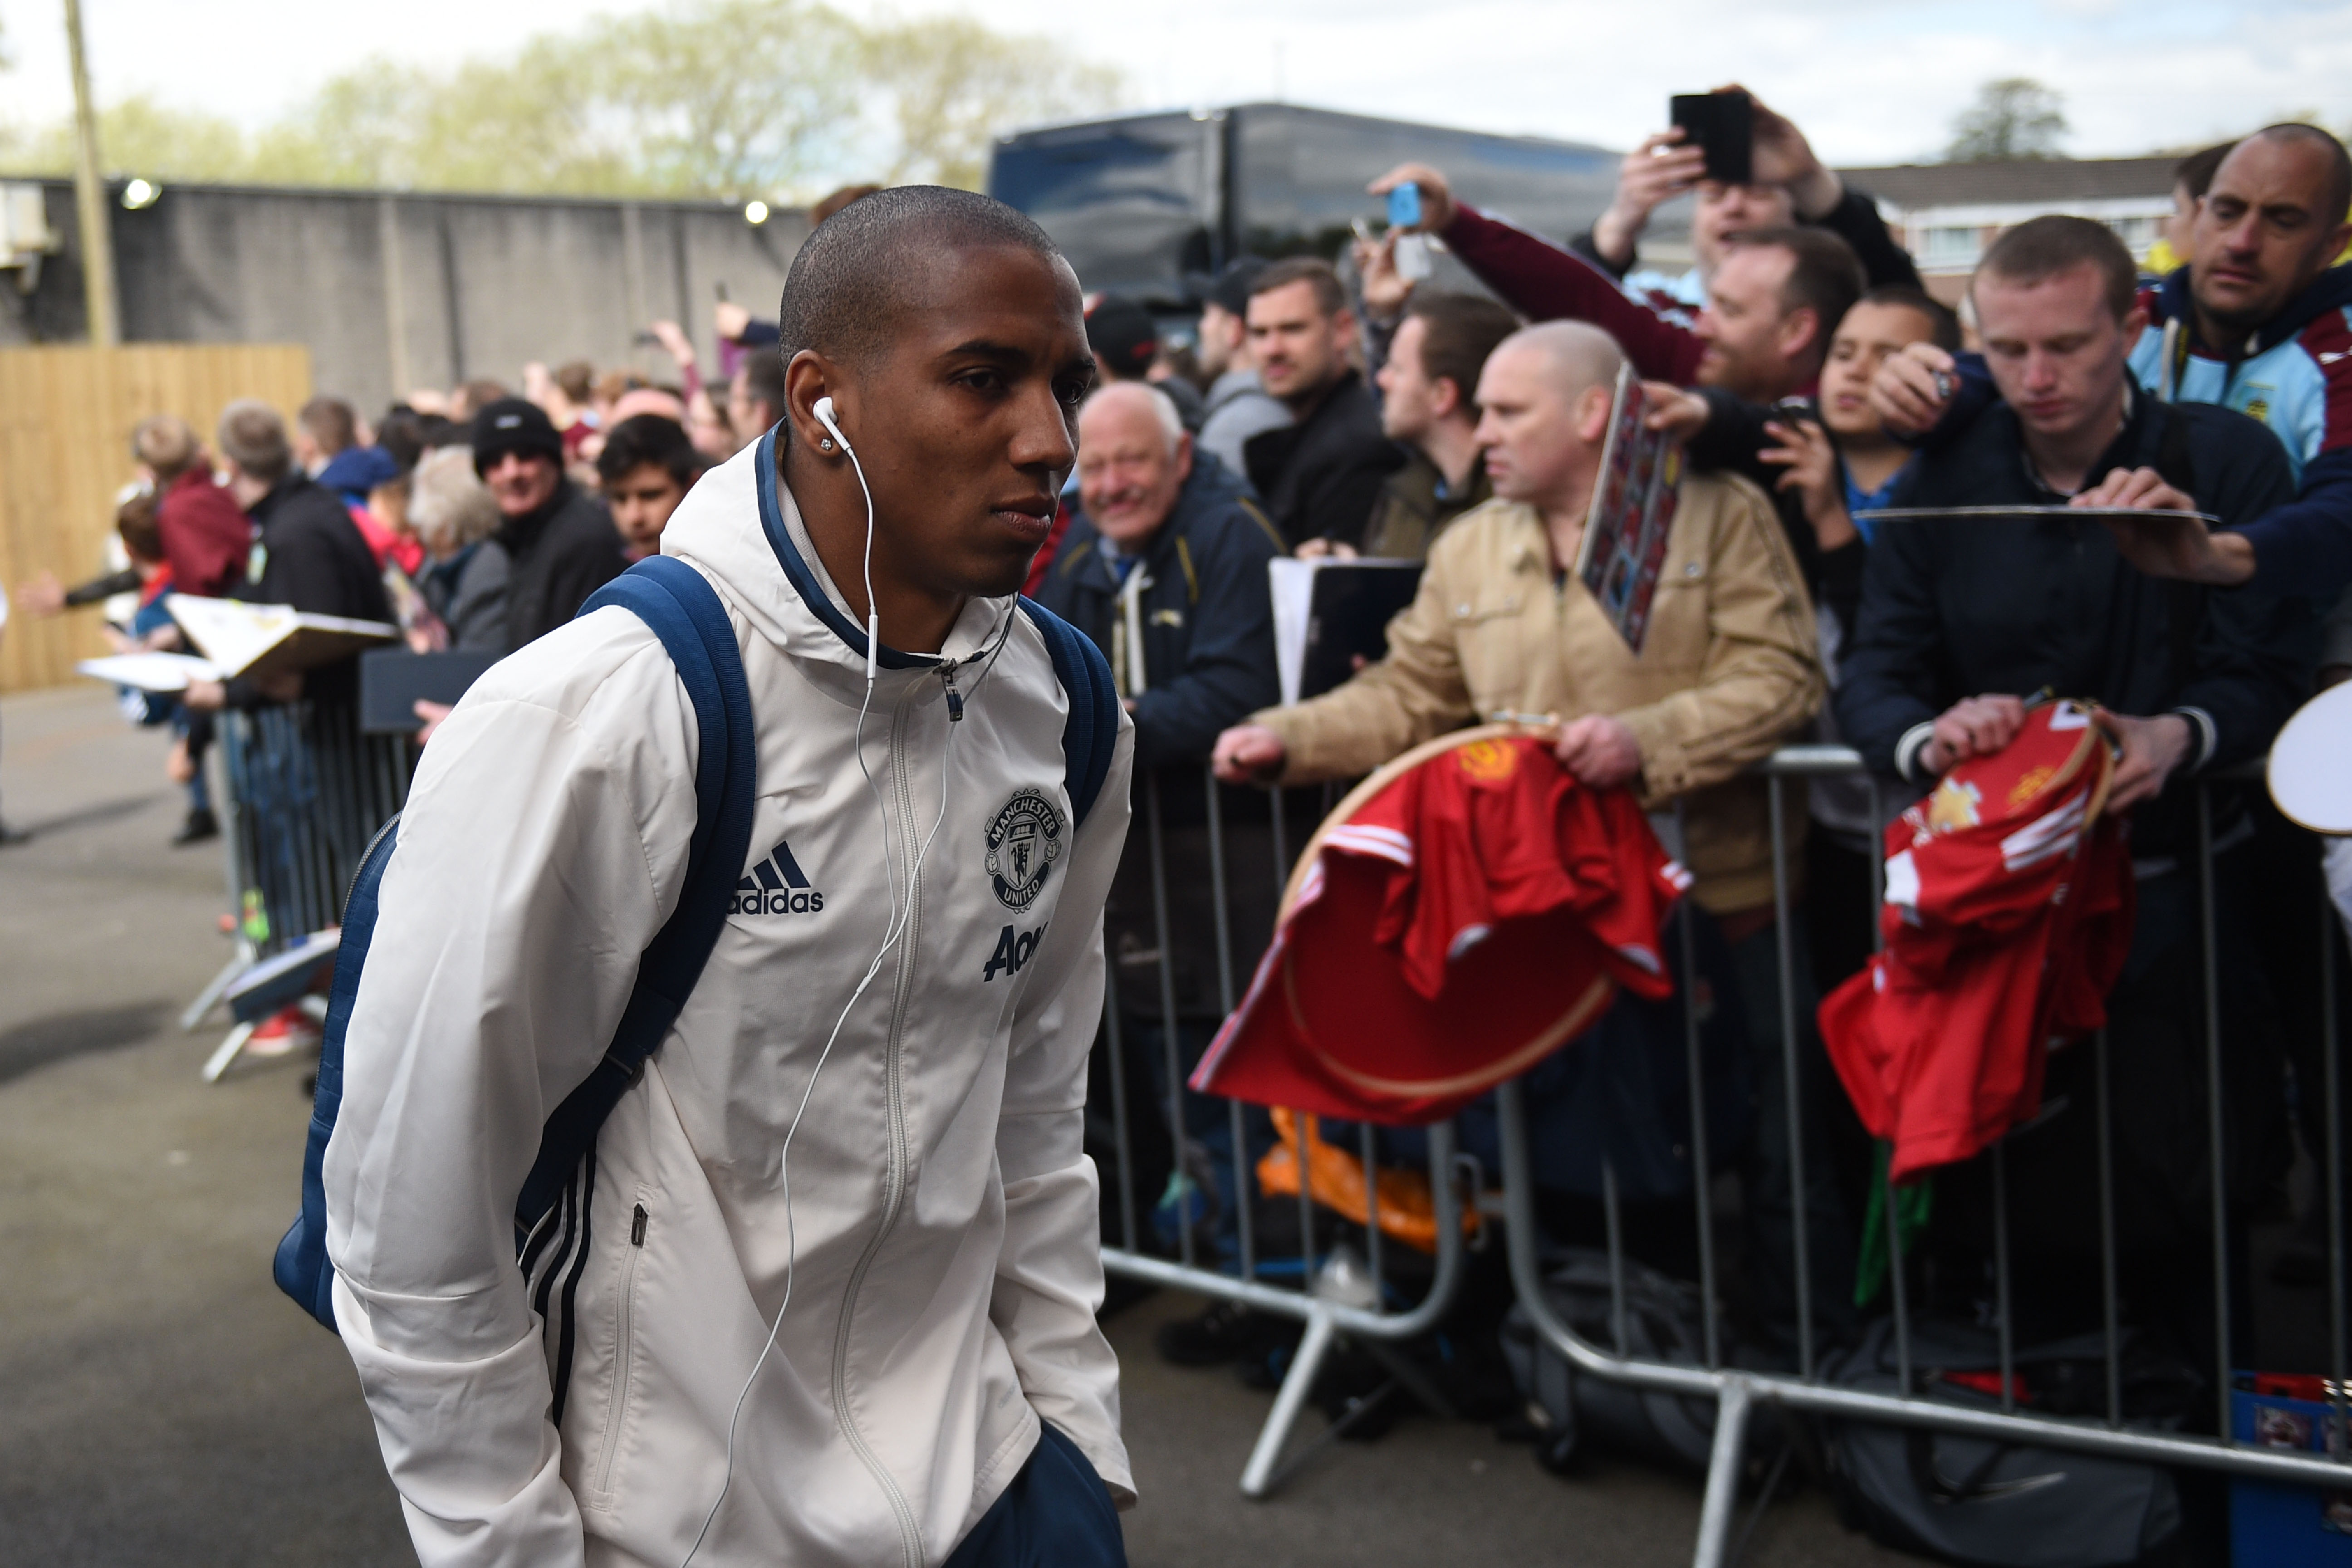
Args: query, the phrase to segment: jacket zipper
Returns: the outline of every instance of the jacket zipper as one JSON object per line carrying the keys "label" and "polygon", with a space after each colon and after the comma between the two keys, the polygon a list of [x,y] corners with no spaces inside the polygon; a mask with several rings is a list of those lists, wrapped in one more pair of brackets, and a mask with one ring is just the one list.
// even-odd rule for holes
{"label": "jacket zipper", "polygon": [[838,1429],[885,1492],[899,1526],[906,1568],[921,1568],[923,1551],[919,1524],[899,1487],[864,1437],[849,1414],[846,1363],[849,1333],[863,1281],[894,1226],[903,1202],[908,1160],[903,1095],[901,1048],[905,1016],[912,987],[914,961],[919,939],[919,884],[913,872],[920,847],[913,827],[913,804],[906,763],[906,731],[909,710],[920,684],[915,681],[898,701],[893,720],[890,762],[903,862],[908,868],[908,907],[886,1046],[887,1090],[890,1157],[883,1214],[877,1229],[850,1277],[837,1322],[831,1390]]}
{"label": "jacket zipper", "polygon": [[613,1474],[617,1457],[617,1440],[625,1412],[626,1393],[633,1376],[635,1284],[649,1218],[646,1205],[640,1201],[635,1205],[629,1235],[629,1248],[624,1263],[615,1306],[615,1367],[594,1493],[605,1508],[611,1508]]}

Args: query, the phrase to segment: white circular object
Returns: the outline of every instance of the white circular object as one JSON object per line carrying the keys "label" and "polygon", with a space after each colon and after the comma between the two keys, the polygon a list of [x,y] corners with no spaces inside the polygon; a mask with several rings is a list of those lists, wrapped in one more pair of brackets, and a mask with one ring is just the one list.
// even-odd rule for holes
{"label": "white circular object", "polygon": [[2298,710],[2282,729],[2271,748],[2267,767],[2268,788],[2280,811],[2297,825],[2318,834],[2352,837],[2352,682],[2345,682],[2318,694]]}

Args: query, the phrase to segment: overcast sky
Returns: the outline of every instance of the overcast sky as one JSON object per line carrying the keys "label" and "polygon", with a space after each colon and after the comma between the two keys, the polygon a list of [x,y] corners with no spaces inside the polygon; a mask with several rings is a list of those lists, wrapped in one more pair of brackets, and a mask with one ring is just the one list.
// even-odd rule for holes
{"label": "overcast sky", "polygon": [[[900,7],[908,16],[960,8],[1003,29],[1048,36],[1076,53],[1127,68],[1143,107],[1216,104],[1267,98],[1499,132],[1539,133],[1622,147],[1664,121],[1665,96],[1738,79],[1799,121],[1826,157],[1847,163],[1902,162],[1933,154],[1979,82],[2003,75],[2033,75],[2064,92],[2075,156],[2122,155],[2202,142],[2307,109],[2338,130],[2352,121],[2352,5],[2339,0],[2264,0],[2258,7],[2220,0],[945,0]],[[436,65],[496,52],[539,30],[575,24],[584,11],[636,9],[625,1],[417,0],[351,8],[258,0],[82,0],[93,73],[101,100],[142,89],[257,125],[304,94],[307,84],[381,53]],[[0,115],[21,122],[55,117],[69,105],[59,0],[0,0],[0,22],[16,68],[0,76]],[[1055,104],[1007,106],[1009,124],[1059,118]]]}

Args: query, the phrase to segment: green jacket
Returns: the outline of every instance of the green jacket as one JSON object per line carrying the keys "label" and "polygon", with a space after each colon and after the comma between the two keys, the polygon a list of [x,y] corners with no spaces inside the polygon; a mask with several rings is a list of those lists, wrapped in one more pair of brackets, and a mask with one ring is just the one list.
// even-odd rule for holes
{"label": "green jacket", "polygon": [[1363,553],[1373,558],[1425,559],[1430,545],[1455,518],[1494,498],[1482,460],[1475,467],[1469,482],[1459,494],[1444,494],[1443,477],[1428,458],[1415,451],[1408,464],[1386,479],[1364,536]]}

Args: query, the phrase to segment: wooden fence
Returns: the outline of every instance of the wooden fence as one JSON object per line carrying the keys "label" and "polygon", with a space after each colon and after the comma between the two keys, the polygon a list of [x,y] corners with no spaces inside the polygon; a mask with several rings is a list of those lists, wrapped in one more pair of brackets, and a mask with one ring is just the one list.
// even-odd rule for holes
{"label": "wooden fence", "polygon": [[[291,419],[312,388],[310,353],[299,345],[152,345],[116,348],[58,347],[0,349],[0,584],[12,590],[44,570],[70,584],[103,572],[117,490],[139,476],[128,446],[131,430],[143,416],[172,413],[190,422],[209,447],[220,411],[236,397],[258,397]],[[18,609],[0,637],[0,692],[72,681],[75,660],[108,652],[95,609],[74,610],[53,621],[34,622]]]}

